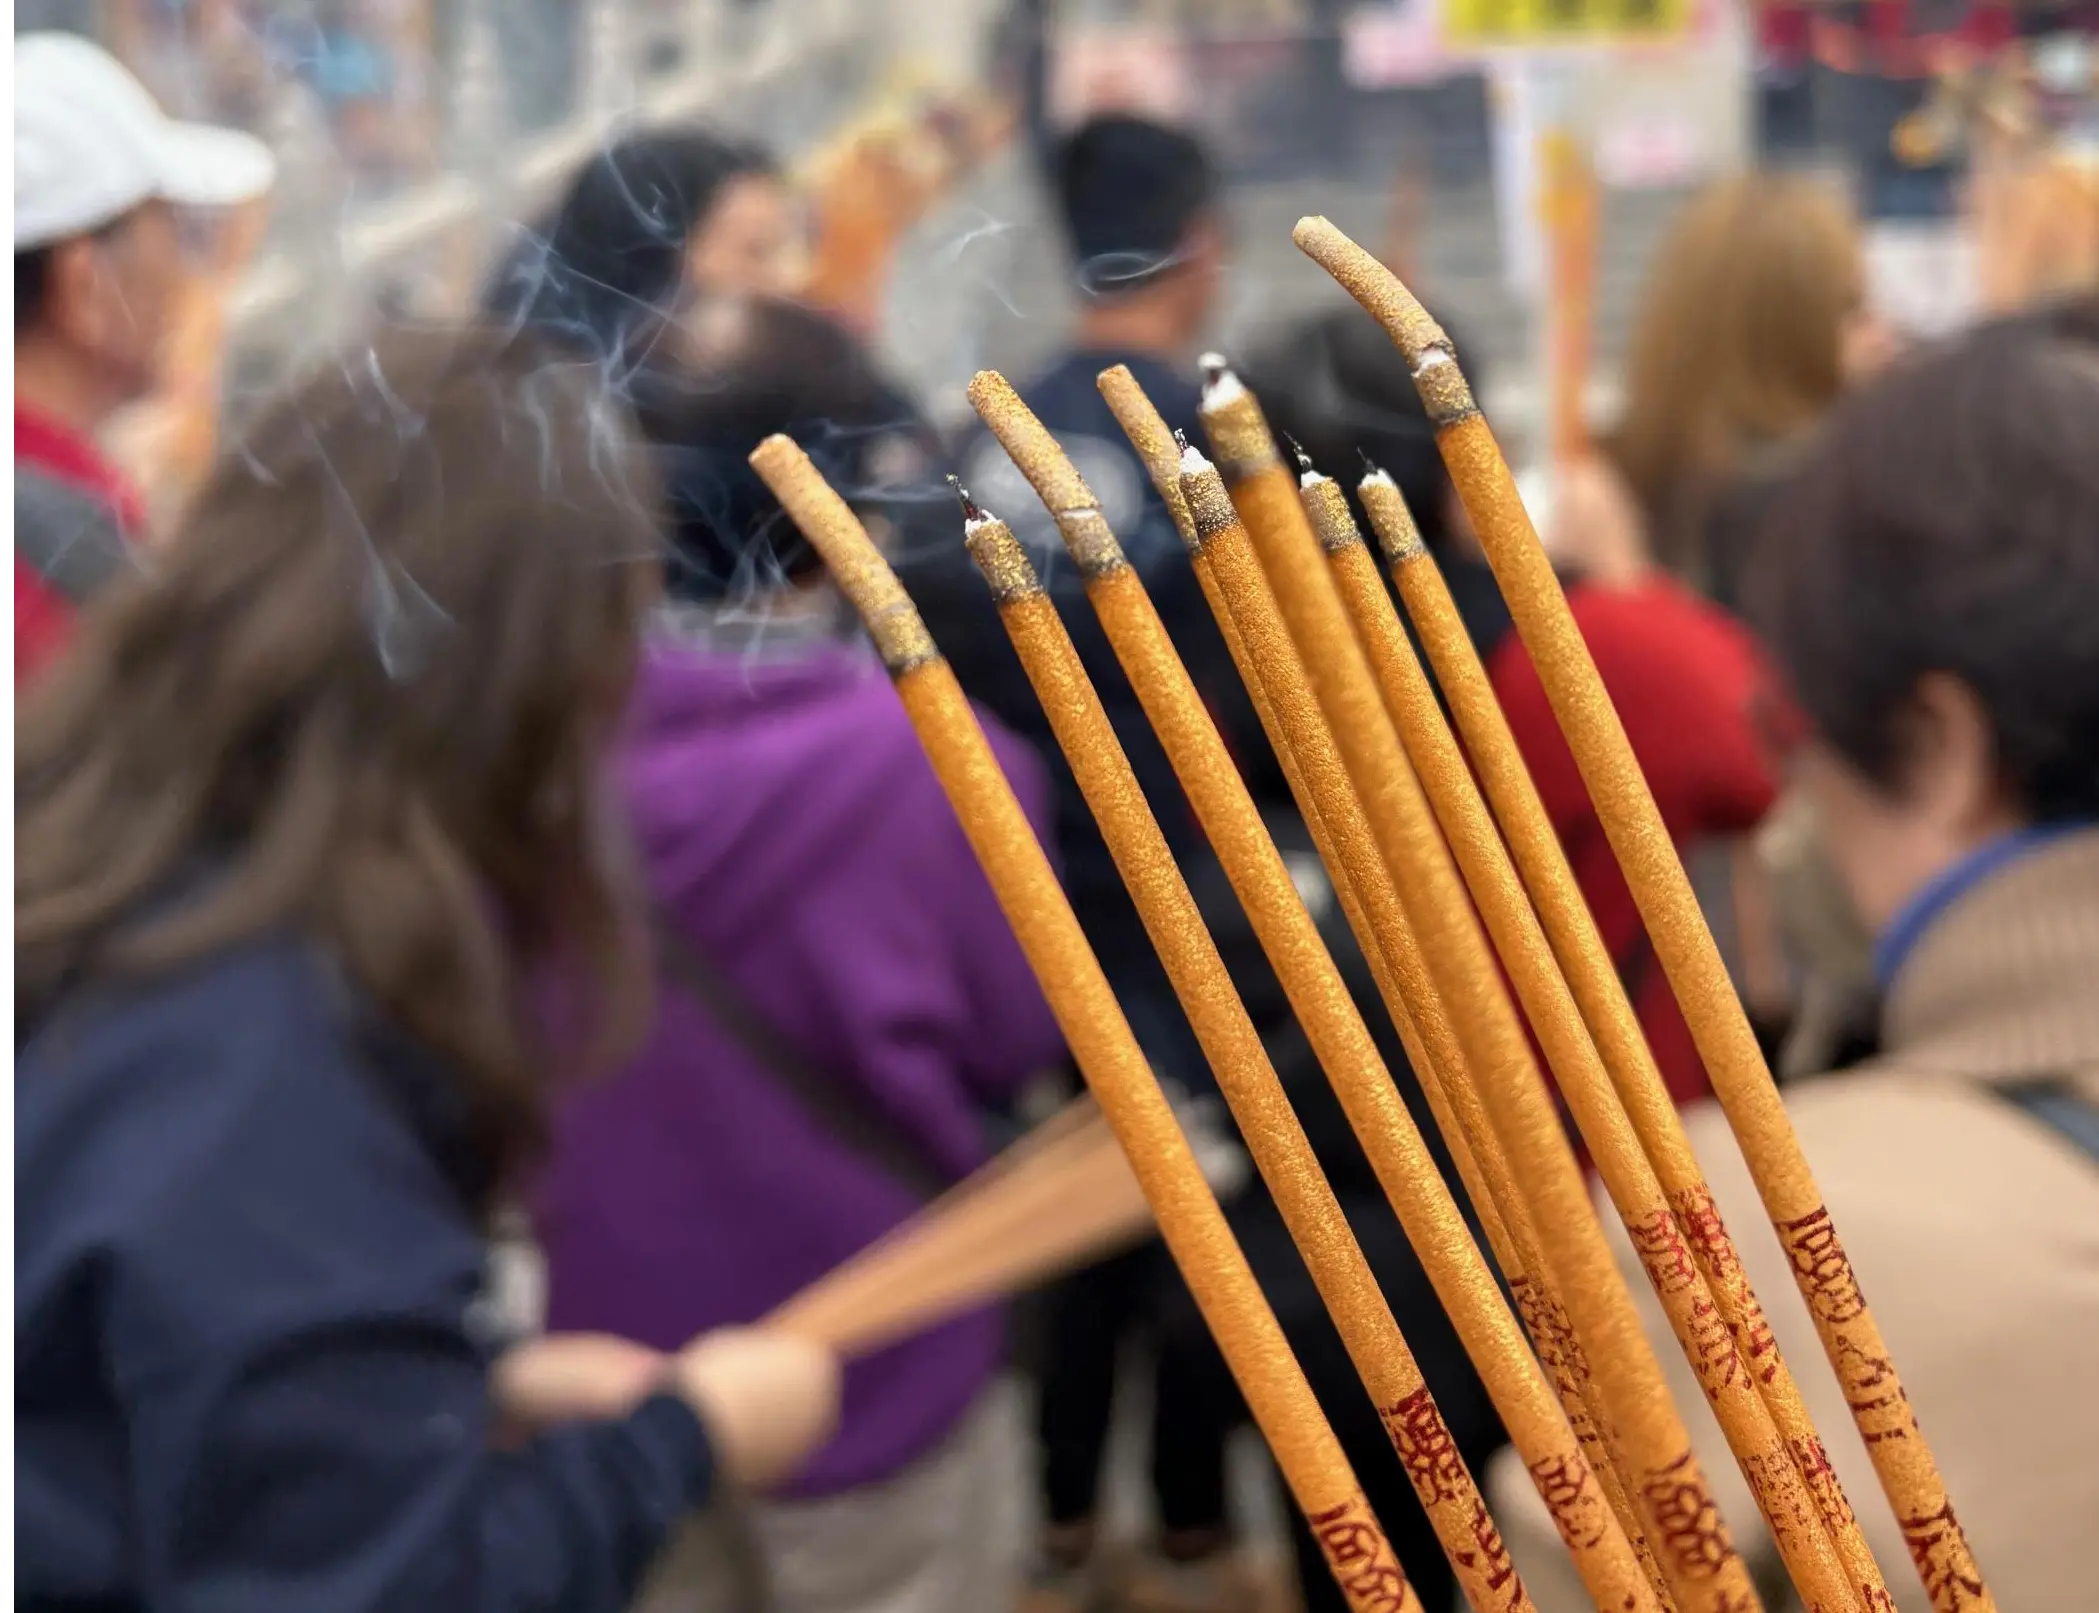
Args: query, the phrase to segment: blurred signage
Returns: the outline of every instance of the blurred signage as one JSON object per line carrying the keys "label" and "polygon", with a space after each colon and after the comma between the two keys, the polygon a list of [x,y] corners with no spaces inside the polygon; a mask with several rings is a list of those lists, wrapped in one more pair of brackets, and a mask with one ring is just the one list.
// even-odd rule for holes
{"label": "blurred signage", "polygon": [[1450,46],[1519,46],[1561,44],[1636,44],[1667,43],[1688,36],[1693,18],[1693,0],[1441,0],[1443,30]]}

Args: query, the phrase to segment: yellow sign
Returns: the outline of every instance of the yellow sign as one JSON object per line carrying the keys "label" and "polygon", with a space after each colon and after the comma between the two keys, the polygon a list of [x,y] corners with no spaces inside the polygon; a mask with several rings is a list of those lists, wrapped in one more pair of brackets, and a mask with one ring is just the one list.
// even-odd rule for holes
{"label": "yellow sign", "polygon": [[1660,43],[1685,34],[1691,21],[1691,0],[1440,0],[1446,40],[1453,45],[1535,45],[1557,43]]}

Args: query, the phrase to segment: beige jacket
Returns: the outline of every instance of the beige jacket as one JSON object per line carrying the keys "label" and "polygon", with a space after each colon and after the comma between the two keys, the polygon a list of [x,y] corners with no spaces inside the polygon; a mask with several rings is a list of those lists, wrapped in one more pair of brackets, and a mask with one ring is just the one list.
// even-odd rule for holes
{"label": "beige jacket", "polygon": [[[2099,1164],[1989,1090],[1992,1083],[2065,1076],[2099,1100],[2099,829],[2038,848],[1959,898],[1926,933],[1896,979],[1885,1011],[1883,1055],[1868,1065],[1789,1088],[1788,1109],[2000,1608],[2015,1613],[2099,1607],[2099,1169]],[[1786,1355],[1902,1612],[1926,1613],[1928,1602],[1723,1117],[1708,1103],[1685,1113],[1691,1137]],[[1750,1496],[1609,1207],[1604,1216],[1735,1539],[1764,1585],[1785,1586]],[[1520,1467],[1505,1453],[1492,1472],[1493,1505],[1542,1613],[1589,1606]]]}

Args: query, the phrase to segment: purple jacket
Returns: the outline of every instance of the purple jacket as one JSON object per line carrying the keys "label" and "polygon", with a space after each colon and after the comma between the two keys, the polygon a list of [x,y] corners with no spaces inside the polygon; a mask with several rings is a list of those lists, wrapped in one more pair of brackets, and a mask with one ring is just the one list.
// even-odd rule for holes
{"label": "purple jacket", "polygon": [[[864,650],[830,643],[775,661],[666,644],[649,652],[631,714],[622,772],[655,904],[767,1020],[819,1069],[862,1086],[957,1179],[986,1154],[976,1112],[1063,1056],[1061,1037],[883,670]],[[668,1349],[715,1325],[753,1320],[885,1232],[918,1206],[911,1192],[833,1138],[696,1003],[666,984],[651,1042],[631,1068],[565,1098],[537,1208],[550,1273],[549,1326],[614,1332]],[[802,1479],[802,1494],[829,1494],[888,1476],[936,1444],[985,1387],[1000,1354],[1000,1321],[985,1311],[857,1361],[847,1373],[842,1429]],[[992,744],[1039,832],[1049,813],[1047,777],[1027,746],[987,723]]]}

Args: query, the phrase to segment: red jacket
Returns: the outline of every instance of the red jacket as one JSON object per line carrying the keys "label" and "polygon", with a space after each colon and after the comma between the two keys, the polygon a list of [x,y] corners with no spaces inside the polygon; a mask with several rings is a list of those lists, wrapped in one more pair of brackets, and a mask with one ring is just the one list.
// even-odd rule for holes
{"label": "red jacket", "polygon": [[[1758,647],[1733,618],[1658,575],[1633,587],[1571,586],[1568,601],[1678,849],[1703,840],[1740,835],[1756,825],[1773,804],[1777,788],[1758,712],[1773,686]],[[1670,988],[1651,952],[1641,920],[1526,648],[1510,633],[1489,659],[1490,678],[1607,946],[1628,982],[1638,1015],[1665,1081],[1679,1104],[1709,1093],[1709,1082]]]}
{"label": "red jacket", "polygon": [[15,413],[15,676],[18,689],[57,654],[68,637],[75,612],[123,565],[126,541],[143,528],[144,508],[135,490],[88,439],[47,416],[18,404]]}

